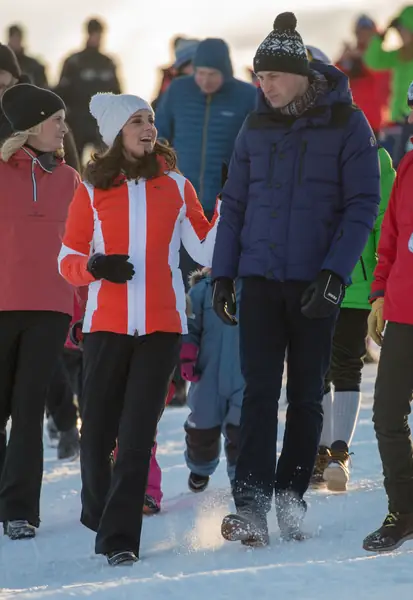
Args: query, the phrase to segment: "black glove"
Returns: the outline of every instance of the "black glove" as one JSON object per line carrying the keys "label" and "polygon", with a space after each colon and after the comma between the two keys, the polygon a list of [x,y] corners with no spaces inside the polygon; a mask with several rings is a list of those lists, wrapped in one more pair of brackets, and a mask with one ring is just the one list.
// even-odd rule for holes
{"label": "black glove", "polygon": [[135,273],[133,265],[128,261],[129,257],[128,255],[116,254],[109,255],[99,254],[93,254],[88,261],[87,270],[97,279],[104,279],[113,283],[122,284],[132,279],[132,278]]}
{"label": "black glove", "polygon": [[330,271],[321,271],[317,278],[304,292],[301,301],[301,313],[308,318],[313,319],[327,318],[333,314],[339,308],[344,296],[345,287],[340,277]]}
{"label": "black glove", "polygon": [[224,277],[215,280],[213,286],[213,293],[212,300],[213,308],[218,317],[222,320],[224,324],[234,326],[238,324],[236,317],[236,299],[234,283],[230,278]]}
{"label": "black glove", "polygon": [[70,328],[69,333],[69,337],[71,342],[78,347],[81,347],[83,342],[83,334],[82,330],[83,324],[83,319],[76,321]]}

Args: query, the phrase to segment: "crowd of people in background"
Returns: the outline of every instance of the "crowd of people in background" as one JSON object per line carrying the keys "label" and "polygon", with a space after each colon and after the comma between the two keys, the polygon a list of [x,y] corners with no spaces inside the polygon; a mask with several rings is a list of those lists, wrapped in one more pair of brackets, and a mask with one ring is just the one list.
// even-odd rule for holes
{"label": "crowd of people in background", "polygon": [[[413,245],[412,211],[408,204],[413,126],[413,6],[406,6],[381,32],[372,18],[362,14],[354,23],[354,37],[334,63],[320,48],[303,44],[293,13],[279,14],[246,70],[249,82],[235,78],[228,43],[220,38],[195,39],[178,35],[173,41],[174,63],[162,69],[160,87],[152,101],[123,93],[115,61],[103,52],[105,24],[94,17],[85,24],[86,46],[65,59],[56,86],[49,86],[46,67],[25,52],[23,27],[11,24],[0,50],[0,208],[6,217],[1,237],[5,288],[0,297],[0,521],[10,539],[32,538],[40,524],[39,504],[42,476],[42,427],[46,409],[48,435],[60,460],[81,457],[82,524],[96,533],[96,553],[105,555],[111,566],[139,559],[142,515],[161,511],[161,471],[156,459],[156,429],[165,405],[190,407],[183,426],[189,490],[204,492],[220,460],[222,435],[236,512],[223,518],[222,536],[252,547],[269,544],[267,517],[274,493],[278,523],[283,539],[305,540],[302,525],[307,508],[304,496],[310,484],[345,493],[350,477],[350,452],[361,402],[361,380],[369,337],[383,347],[375,392],[374,420],[384,471],[390,511],[382,526],[363,541],[366,551],[393,550],[413,534],[413,455],[407,422],[412,394],[412,325],[409,306]],[[285,365],[287,369],[287,419],[281,457],[277,458],[278,407]],[[400,48],[389,52],[383,46],[389,29],[399,33]]]}

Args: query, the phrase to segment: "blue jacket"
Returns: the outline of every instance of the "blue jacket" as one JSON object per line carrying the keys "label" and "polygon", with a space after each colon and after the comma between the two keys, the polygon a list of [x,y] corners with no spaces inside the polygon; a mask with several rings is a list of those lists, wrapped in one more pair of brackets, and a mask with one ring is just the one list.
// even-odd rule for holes
{"label": "blue jacket", "polygon": [[214,210],[216,197],[221,187],[221,167],[223,162],[229,162],[232,154],[236,137],[248,113],[255,109],[256,87],[238,80],[233,77],[228,47],[222,40],[208,39],[201,42],[194,60],[203,66],[220,70],[224,76],[224,85],[215,93],[209,96],[202,93],[193,76],[179,78],[173,81],[160,100],[156,112],[156,123],[159,138],[164,138],[175,148],[178,158],[178,167],[194,186],[205,210]]}
{"label": "blue jacket", "polygon": [[221,213],[214,253],[212,271],[212,277],[260,276],[279,281],[293,280],[312,281],[323,268],[335,272],[348,284],[354,268],[362,253],[377,216],[380,199],[379,163],[377,144],[371,129],[363,113],[353,107],[347,77],[333,66],[318,64],[316,69],[324,74],[329,82],[329,90],[317,100],[316,106],[297,119],[281,116],[268,106],[260,89],[257,109],[249,116],[239,134],[222,195]]}
{"label": "blue jacket", "polygon": [[[206,428],[223,423],[225,419],[238,426],[244,390],[244,380],[241,373],[239,350],[239,327],[227,327],[216,315],[212,307],[212,286],[211,277],[203,271],[193,273],[189,294],[192,304],[193,318],[188,318],[188,333],[183,338],[183,342],[195,344],[199,349],[196,371],[202,376],[199,381],[191,384],[188,394],[188,404],[193,410],[196,405],[196,413],[202,412],[204,403],[206,413],[203,426]],[[236,284],[237,301],[239,306],[240,280]]]}

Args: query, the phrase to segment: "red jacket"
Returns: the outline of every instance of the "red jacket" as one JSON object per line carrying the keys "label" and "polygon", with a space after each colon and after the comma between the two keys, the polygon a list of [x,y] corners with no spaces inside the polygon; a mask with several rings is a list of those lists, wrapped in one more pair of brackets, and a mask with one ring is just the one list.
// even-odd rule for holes
{"label": "red jacket", "polygon": [[361,74],[357,77],[351,77],[350,74],[340,62],[336,66],[350,78],[350,87],[352,94],[354,103],[363,111],[373,130],[378,133],[383,124],[386,110],[389,102],[390,82],[390,73],[386,71],[372,71],[363,65]]}
{"label": "red jacket", "polygon": [[33,151],[23,147],[6,162],[0,161],[0,311],[41,310],[61,312],[71,315],[73,310],[73,288],[59,276],[57,261],[63,235],[65,221],[69,204],[80,181],[78,173],[62,161],[54,158],[52,154],[44,154],[37,158]]}
{"label": "red jacket", "polygon": [[413,183],[413,152],[409,152],[404,157],[399,166],[388,207],[384,217],[378,249],[378,263],[374,273],[371,298],[384,296],[384,316],[385,320],[413,325],[413,307],[412,303],[413,289],[413,201],[412,197]]}

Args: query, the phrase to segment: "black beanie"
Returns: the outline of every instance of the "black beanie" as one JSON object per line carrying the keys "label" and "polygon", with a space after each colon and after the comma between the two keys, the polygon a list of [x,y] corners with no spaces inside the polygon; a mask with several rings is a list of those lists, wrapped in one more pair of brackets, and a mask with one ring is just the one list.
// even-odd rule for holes
{"label": "black beanie", "polygon": [[9,73],[16,79],[19,79],[21,75],[21,70],[16,56],[12,49],[6,45],[0,43],[0,69]]}
{"label": "black beanie", "polygon": [[290,12],[279,14],[274,22],[273,30],[265,39],[259,47],[254,58],[254,69],[255,73],[262,71],[271,71],[291,73],[305,76],[309,74],[309,63],[307,55],[306,48],[300,35],[296,30],[297,20],[294,14]]}
{"label": "black beanie", "polygon": [[1,107],[5,115],[15,132],[19,132],[26,131],[46,120],[61,109],[66,110],[65,104],[61,98],[53,92],[27,83],[22,83],[9,88],[3,95],[1,99]]}

